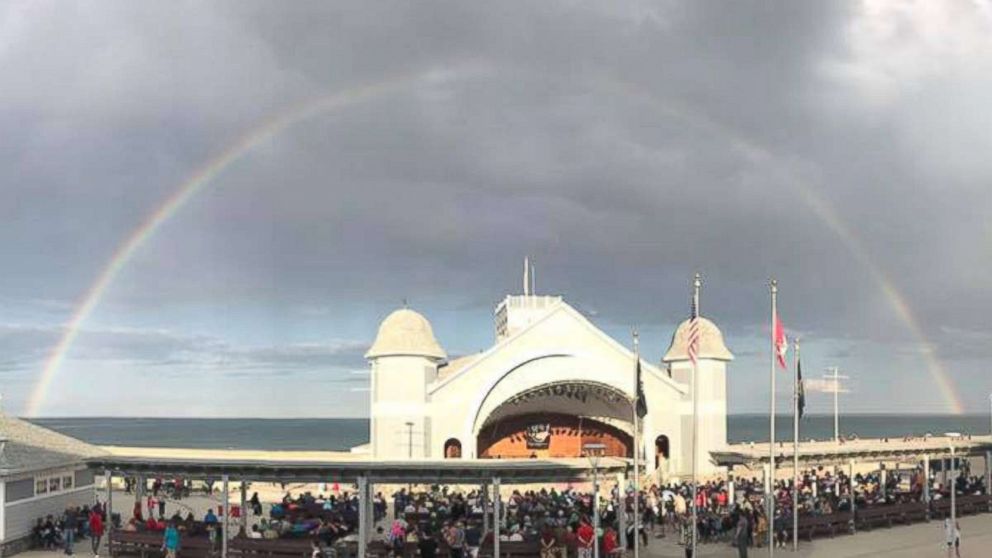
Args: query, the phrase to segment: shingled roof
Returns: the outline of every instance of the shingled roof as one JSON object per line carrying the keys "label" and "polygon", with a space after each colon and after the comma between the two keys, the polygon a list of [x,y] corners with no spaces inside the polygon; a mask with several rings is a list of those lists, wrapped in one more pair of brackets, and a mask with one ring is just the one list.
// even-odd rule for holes
{"label": "shingled roof", "polygon": [[20,419],[0,415],[0,477],[26,472],[56,468],[75,464],[86,458],[102,456],[106,453],[97,447]]}

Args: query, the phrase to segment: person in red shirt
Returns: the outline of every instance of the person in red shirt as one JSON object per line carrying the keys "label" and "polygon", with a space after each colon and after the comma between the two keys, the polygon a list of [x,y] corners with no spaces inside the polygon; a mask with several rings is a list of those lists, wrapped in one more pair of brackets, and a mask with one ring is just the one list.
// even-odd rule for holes
{"label": "person in red shirt", "polygon": [[91,542],[91,547],[93,552],[94,558],[100,558],[98,553],[104,529],[103,520],[96,505],[92,511],[91,511],[88,519]]}
{"label": "person in red shirt", "polygon": [[607,557],[610,557],[619,552],[618,545],[618,540],[616,531],[612,528],[607,528],[604,534],[603,543],[603,550]]}
{"label": "person in red shirt", "polygon": [[595,544],[596,534],[593,528],[584,517],[577,531],[578,544],[579,542],[578,554],[579,558],[591,558],[593,553],[593,545]]}

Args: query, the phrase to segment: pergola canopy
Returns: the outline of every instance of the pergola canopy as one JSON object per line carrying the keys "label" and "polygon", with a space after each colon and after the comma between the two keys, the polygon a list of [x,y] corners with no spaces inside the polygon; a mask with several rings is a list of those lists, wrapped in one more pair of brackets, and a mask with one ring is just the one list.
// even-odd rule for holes
{"label": "pergola canopy", "polygon": [[[503,484],[521,484],[543,482],[579,482],[591,479],[593,468],[588,459],[522,460],[428,460],[406,461],[343,460],[338,462],[184,458],[173,458],[117,455],[96,457],[87,460],[88,466],[98,472],[109,471],[113,474],[218,479],[224,475],[259,482],[326,482],[355,483],[361,477],[372,483],[401,484],[477,484],[488,483],[498,477]],[[597,470],[602,474],[627,472],[628,464],[626,459],[604,457],[598,460]]]}

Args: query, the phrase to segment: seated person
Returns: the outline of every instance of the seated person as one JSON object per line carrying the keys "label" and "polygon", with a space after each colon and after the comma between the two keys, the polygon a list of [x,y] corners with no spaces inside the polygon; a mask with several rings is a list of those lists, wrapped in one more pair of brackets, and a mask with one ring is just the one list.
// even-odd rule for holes
{"label": "seated person", "polygon": [[145,523],[145,528],[147,531],[154,532],[159,530],[159,524],[154,517],[150,516]]}

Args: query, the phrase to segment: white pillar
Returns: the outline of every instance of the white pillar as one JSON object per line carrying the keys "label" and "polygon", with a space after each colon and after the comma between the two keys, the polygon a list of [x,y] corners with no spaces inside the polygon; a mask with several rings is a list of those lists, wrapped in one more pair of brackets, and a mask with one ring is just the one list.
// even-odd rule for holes
{"label": "white pillar", "polygon": [[367,510],[368,526],[368,531],[370,540],[375,529],[375,520],[374,497],[375,487],[374,482],[370,479],[368,479],[366,488],[367,494],[367,502],[366,506]]}
{"label": "white pillar", "polygon": [[[617,504],[617,512],[619,521],[620,535],[620,548],[627,549],[628,547],[626,517],[626,487],[627,485],[624,473],[618,473],[617,480],[621,489],[618,493],[620,500]],[[638,537],[635,526],[634,538]],[[633,523],[636,525],[636,518]]]}
{"label": "white pillar", "polygon": [[735,497],[735,483],[734,479],[732,475],[728,475],[728,504],[732,506],[736,502]]}
{"label": "white pillar", "polygon": [[5,482],[0,479],[0,544],[2,544],[5,539],[5,510],[6,506],[5,495]]}
{"label": "white pillar", "polygon": [[367,512],[368,506],[367,477],[361,475],[358,479],[358,486],[359,508],[358,512],[359,518],[358,549],[358,558],[364,558],[366,554],[366,550],[368,538],[368,516]]}
{"label": "white pillar", "polygon": [[880,489],[883,502],[886,498],[886,490],[887,472],[885,468],[884,469],[884,463],[880,465]]}
{"label": "white pillar", "polygon": [[113,527],[113,492],[112,488],[113,476],[111,471],[108,468],[104,473],[107,493],[105,505],[106,521],[105,530],[107,534],[107,541],[108,555],[109,552]]}
{"label": "white pillar", "polygon": [[480,487],[480,505],[483,511],[483,525],[482,532],[483,538],[490,528],[488,500],[487,494],[488,490],[488,486],[484,483]]}
{"label": "white pillar", "polygon": [[492,482],[493,488],[493,496],[494,516],[493,520],[494,524],[494,532],[493,543],[494,547],[493,554],[494,558],[500,558],[500,542],[501,520],[501,511],[500,482],[499,477],[494,477]]}
{"label": "white pillar", "polygon": [[[989,467],[992,466],[992,451],[986,451],[985,456],[985,473],[986,481],[985,485],[986,491],[986,495],[992,495],[992,469]],[[992,500],[990,500],[990,511],[992,511]]]}
{"label": "white pillar", "polygon": [[950,473],[949,487],[951,500],[951,523],[952,529],[956,529],[956,485],[957,469],[955,461],[955,447],[952,445],[950,449],[951,453],[950,465],[953,469]]}
{"label": "white pillar", "polygon": [[245,478],[243,476],[240,483],[240,531],[246,536],[248,535],[247,528],[248,513],[246,508],[247,500],[247,494],[246,496],[247,488]]}
{"label": "white pillar", "polygon": [[856,532],[856,496],[854,472],[854,461],[852,458],[849,462],[849,474],[850,492],[851,506],[852,526]]}
{"label": "white pillar", "polygon": [[227,558],[229,532],[228,534],[229,524],[230,507],[229,502],[229,476],[223,473],[222,478],[223,510],[222,537],[221,558]]}
{"label": "white pillar", "polygon": [[135,501],[141,503],[146,489],[146,480],[144,476],[139,474],[135,477],[135,481],[134,492]]}

